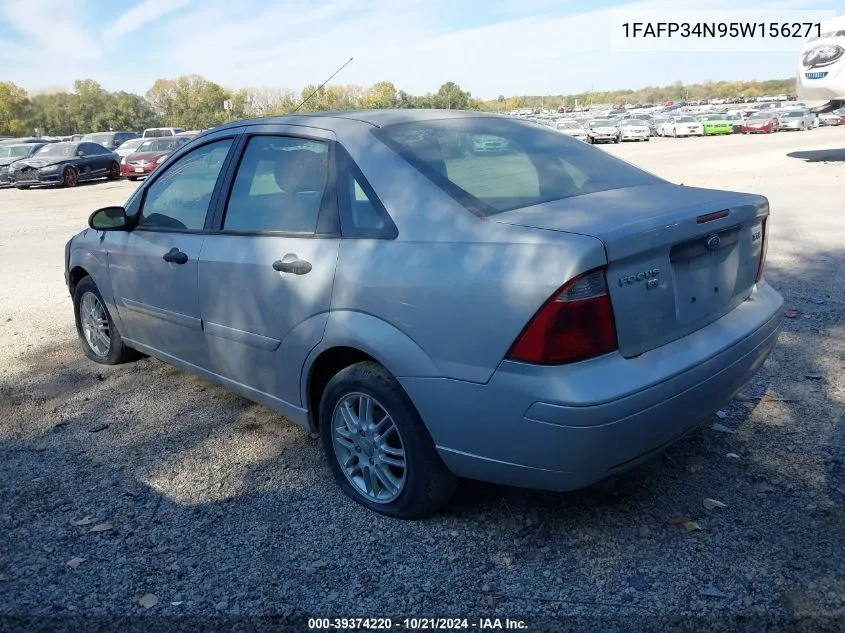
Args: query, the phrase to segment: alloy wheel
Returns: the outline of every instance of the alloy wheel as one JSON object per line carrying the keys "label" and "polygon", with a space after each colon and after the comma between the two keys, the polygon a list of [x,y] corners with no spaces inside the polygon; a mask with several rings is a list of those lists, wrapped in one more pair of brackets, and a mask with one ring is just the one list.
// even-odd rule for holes
{"label": "alloy wheel", "polygon": [[109,324],[105,309],[100,299],[93,292],[86,292],[80,300],[79,311],[80,320],[85,340],[90,349],[99,357],[107,356],[111,348],[111,341]]}
{"label": "alloy wheel", "polygon": [[404,444],[394,420],[382,404],[370,395],[356,392],[347,394],[336,404],[332,417],[332,444],[335,456],[346,478],[356,492],[372,503],[387,504],[397,499],[404,489],[408,470]]}

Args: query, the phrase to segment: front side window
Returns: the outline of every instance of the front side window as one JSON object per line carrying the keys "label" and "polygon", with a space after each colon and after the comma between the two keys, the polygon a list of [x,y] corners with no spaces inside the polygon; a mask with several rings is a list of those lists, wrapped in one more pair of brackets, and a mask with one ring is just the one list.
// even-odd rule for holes
{"label": "front side window", "polygon": [[232,139],[223,139],[202,146],[184,155],[167,168],[163,175],[156,179],[146,190],[138,226],[144,228],[191,230],[202,230],[213,191],[232,142]]}
{"label": "front side window", "polygon": [[542,127],[514,120],[489,117],[466,118],[425,121],[389,125],[372,132],[433,182],[474,213],[486,217],[515,209],[586,194],[664,181],[604,152],[567,136]]}
{"label": "front side window", "polygon": [[326,142],[290,137],[268,136],[255,136],[249,140],[235,176],[222,227],[224,231],[251,231],[274,232],[314,233],[328,182],[328,146]]}

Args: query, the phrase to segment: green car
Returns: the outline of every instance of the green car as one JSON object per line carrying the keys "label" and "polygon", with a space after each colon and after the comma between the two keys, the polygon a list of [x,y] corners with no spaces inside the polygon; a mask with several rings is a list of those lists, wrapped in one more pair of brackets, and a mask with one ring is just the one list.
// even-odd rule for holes
{"label": "green car", "polygon": [[699,121],[702,123],[705,135],[733,134],[733,122],[724,116],[726,115],[713,114],[715,115],[706,115],[699,117]]}

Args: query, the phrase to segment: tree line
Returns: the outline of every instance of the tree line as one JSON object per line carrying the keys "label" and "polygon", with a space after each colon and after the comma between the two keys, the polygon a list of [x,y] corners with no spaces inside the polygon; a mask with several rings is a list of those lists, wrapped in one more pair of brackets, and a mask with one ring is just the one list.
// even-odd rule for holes
{"label": "tree line", "polygon": [[579,104],[654,103],[691,99],[753,97],[794,92],[794,79],[754,82],[710,82],[688,85],[678,82],[666,87],[647,87],[642,89],[562,95],[499,97],[488,102],[477,99],[454,82],[446,82],[434,93],[412,95],[383,80],[370,86],[347,85],[307,86],[298,92],[282,88],[250,88],[231,90],[195,74],[172,79],[159,79],[143,96],[123,91],[109,92],[91,78],[74,81],[72,91],[29,95],[26,90],[10,82],[0,82],[0,136],[59,135],[110,130],[138,130],[158,126],[176,126],[188,129],[208,128],[230,120],[300,112],[370,108],[433,108],[508,111],[515,108],[544,106],[550,108]]}

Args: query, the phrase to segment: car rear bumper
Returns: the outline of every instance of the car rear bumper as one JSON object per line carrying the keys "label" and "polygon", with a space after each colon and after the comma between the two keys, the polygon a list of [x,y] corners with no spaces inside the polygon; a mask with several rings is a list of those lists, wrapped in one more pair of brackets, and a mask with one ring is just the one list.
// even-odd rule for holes
{"label": "car rear bumper", "polygon": [[142,166],[143,171],[140,172],[136,171],[134,166],[130,165],[121,164],[120,171],[121,176],[126,177],[144,177],[150,175],[156,166],[154,163]]}
{"label": "car rear bumper", "polygon": [[421,414],[447,466],[459,476],[511,485],[554,490],[568,490],[581,488],[628,469],[683,436],[726,403],[748,382],[775,346],[782,319],[783,298],[765,282],[756,288],[750,299],[714,323],[690,335],[629,360],[616,353],[568,366],[544,367],[504,361],[486,385],[442,378],[399,378]]}

